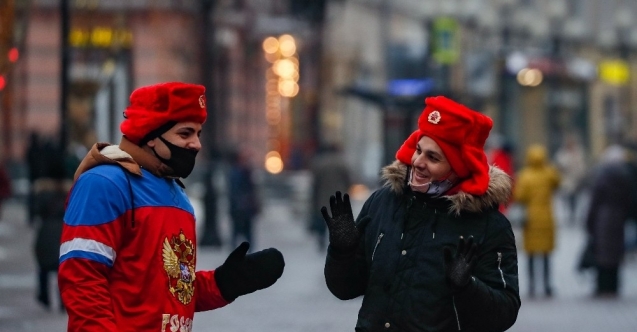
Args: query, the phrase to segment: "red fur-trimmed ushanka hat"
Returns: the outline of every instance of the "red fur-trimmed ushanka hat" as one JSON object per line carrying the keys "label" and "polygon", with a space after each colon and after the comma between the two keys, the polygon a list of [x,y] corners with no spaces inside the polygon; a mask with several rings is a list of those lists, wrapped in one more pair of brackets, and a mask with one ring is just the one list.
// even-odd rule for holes
{"label": "red fur-trimmed ushanka hat", "polygon": [[461,191],[475,195],[482,195],[487,191],[489,180],[489,167],[484,149],[485,142],[493,125],[491,118],[443,96],[425,98],[426,105],[418,121],[418,129],[412,133],[396,153],[396,158],[404,164],[411,165],[412,156],[416,150],[417,144],[421,137],[426,136],[434,140],[440,147],[455,173],[462,179],[454,191]]}
{"label": "red fur-trimmed ushanka hat", "polygon": [[188,121],[204,123],[207,116],[206,105],[205,88],[201,85],[176,82],[168,82],[142,87],[134,90],[130,97],[130,104],[124,112],[124,119],[120,126],[121,133],[133,143],[138,144],[150,133],[167,124]]}

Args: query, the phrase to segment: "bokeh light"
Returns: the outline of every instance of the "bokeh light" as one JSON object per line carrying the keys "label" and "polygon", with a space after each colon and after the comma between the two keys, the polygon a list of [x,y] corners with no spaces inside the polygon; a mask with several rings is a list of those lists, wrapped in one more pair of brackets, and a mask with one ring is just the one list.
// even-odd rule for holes
{"label": "bokeh light", "polygon": [[262,45],[263,49],[266,54],[274,54],[278,52],[279,48],[279,42],[276,38],[272,37],[269,37],[264,40]]}
{"label": "bokeh light", "polygon": [[294,55],[296,52],[296,44],[294,38],[290,35],[286,34],[279,37],[279,48],[282,55],[286,57],[290,57]]}
{"label": "bokeh light", "polygon": [[299,87],[297,83],[292,80],[280,80],[278,86],[278,90],[281,95],[285,97],[293,97],[297,95],[299,90]]}
{"label": "bokeh light", "polygon": [[525,86],[533,87],[537,86],[541,84],[543,80],[543,76],[542,72],[538,69],[530,68],[524,68],[518,72],[517,76],[517,80],[520,85]]}
{"label": "bokeh light", "polygon": [[266,154],[265,159],[265,170],[272,174],[278,174],[283,171],[284,167],[284,165],[283,161],[279,152],[275,151],[271,151]]}

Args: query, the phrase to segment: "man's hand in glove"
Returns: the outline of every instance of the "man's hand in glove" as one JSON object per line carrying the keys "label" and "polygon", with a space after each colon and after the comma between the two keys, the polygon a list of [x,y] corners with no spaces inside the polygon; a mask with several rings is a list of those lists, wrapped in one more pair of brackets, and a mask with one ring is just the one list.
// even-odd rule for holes
{"label": "man's hand in glove", "polygon": [[358,243],[360,237],[363,231],[363,224],[357,228],[355,223],[349,198],[349,196],[346,192],[341,199],[341,192],[337,191],[335,195],[330,196],[330,208],[332,216],[329,215],[325,206],[320,209],[329,231],[329,237],[330,245],[336,249],[345,252],[354,250]]}
{"label": "man's hand in glove", "polygon": [[250,246],[248,242],[243,242],[229,255],[223,264],[216,269],[214,275],[219,289],[223,298],[229,302],[234,301],[237,297],[251,293],[268,287],[274,284],[278,278],[282,275],[285,264],[281,252],[273,248],[266,249],[255,253],[246,254]]}
{"label": "man's hand in glove", "polygon": [[460,237],[456,253],[454,257],[452,257],[452,249],[447,246],[443,248],[445,275],[447,284],[453,289],[460,289],[468,285],[471,279],[472,271],[476,263],[478,254],[477,244],[473,242],[475,241],[471,235],[467,241],[461,236]]}

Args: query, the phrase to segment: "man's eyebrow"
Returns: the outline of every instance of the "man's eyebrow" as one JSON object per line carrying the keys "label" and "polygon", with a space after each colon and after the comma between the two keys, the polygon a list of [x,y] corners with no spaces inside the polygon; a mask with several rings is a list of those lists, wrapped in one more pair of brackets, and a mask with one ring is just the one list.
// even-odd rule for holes
{"label": "man's eyebrow", "polygon": [[195,129],[193,127],[189,127],[185,126],[187,127],[182,127],[177,130],[180,131],[187,131],[191,133],[195,132]]}
{"label": "man's eyebrow", "polygon": [[434,150],[428,149],[424,149],[419,145],[421,144],[417,144],[417,146],[423,153],[427,153],[435,155],[441,157],[442,155],[442,154]]}
{"label": "man's eyebrow", "polygon": [[425,150],[426,153],[429,153],[439,157],[443,156],[442,155],[442,154],[436,151],[432,150]]}

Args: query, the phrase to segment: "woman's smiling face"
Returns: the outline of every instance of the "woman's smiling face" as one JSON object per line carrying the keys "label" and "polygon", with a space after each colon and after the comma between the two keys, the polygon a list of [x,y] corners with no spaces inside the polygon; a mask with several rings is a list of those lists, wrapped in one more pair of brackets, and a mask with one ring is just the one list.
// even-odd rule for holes
{"label": "woman's smiling face", "polygon": [[447,177],[452,170],[450,164],[439,145],[432,139],[426,136],[424,136],[418,141],[416,149],[412,157],[413,176],[410,182],[414,185],[423,185],[433,181],[441,180]]}

